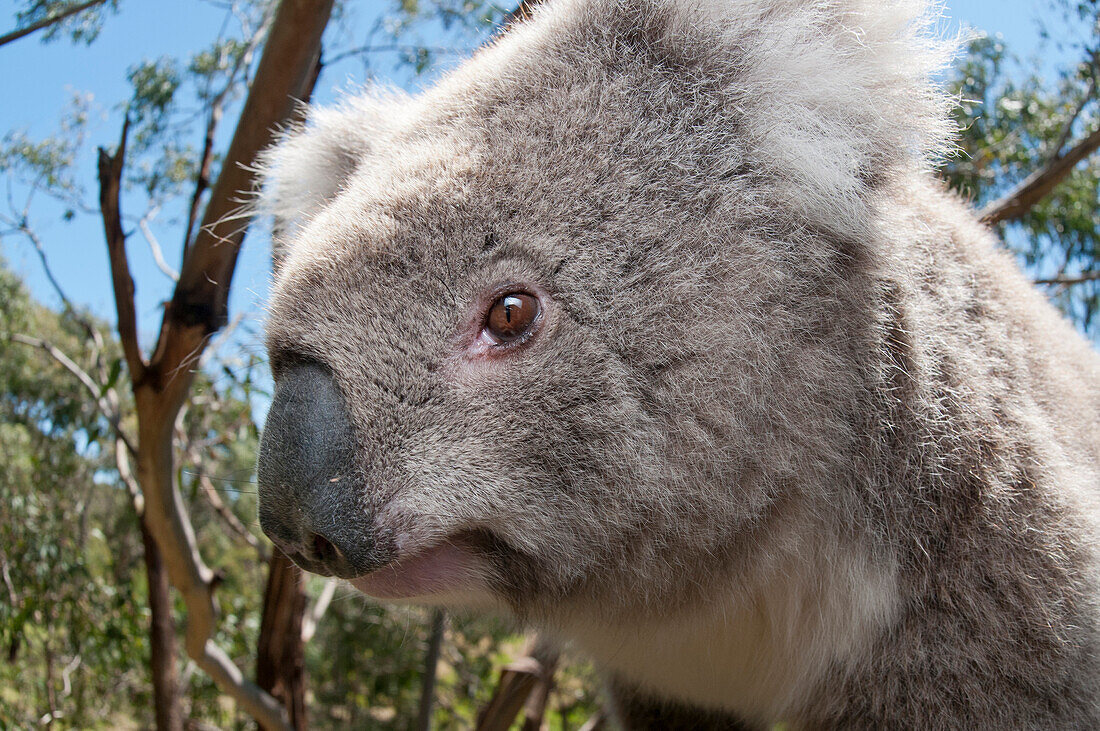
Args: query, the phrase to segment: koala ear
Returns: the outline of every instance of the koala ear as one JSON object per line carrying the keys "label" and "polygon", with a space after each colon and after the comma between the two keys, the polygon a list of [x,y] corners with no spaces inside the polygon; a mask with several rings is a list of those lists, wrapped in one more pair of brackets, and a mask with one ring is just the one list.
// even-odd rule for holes
{"label": "koala ear", "polygon": [[361,162],[386,133],[384,109],[397,100],[392,95],[368,94],[349,99],[332,108],[309,108],[305,121],[287,129],[276,144],[263,153],[259,162],[262,183],[258,203],[259,213],[273,216],[273,254],[277,264],[284,258],[291,243],[306,224],[338,195]]}
{"label": "koala ear", "polygon": [[951,150],[954,133],[948,114],[952,101],[939,89],[938,76],[958,47],[959,39],[938,39],[934,29],[942,0],[549,0],[536,8],[533,21],[547,38],[565,31],[573,34],[576,46],[603,49],[605,54],[642,48],[669,70],[699,81],[695,99],[716,95],[740,115],[747,161],[777,186],[779,197],[793,201],[808,218],[834,230],[847,231],[869,215],[867,209],[877,184],[898,174],[929,167]]}
{"label": "koala ear", "polygon": [[830,227],[851,230],[852,222],[865,218],[868,195],[878,182],[896,173],[927,168],[951,151],[955,131],[947,115],[952,102],[941,90],[937,78],[958,48],[960,38],[939,39],[933,27],[942,10],[939,0],[745,0],[669,0],[700,13],[724,36],[723,46],[732,62],[745,109],[746,135],[756,158],[789,188],[785,195],[798,202],[808,216]]}

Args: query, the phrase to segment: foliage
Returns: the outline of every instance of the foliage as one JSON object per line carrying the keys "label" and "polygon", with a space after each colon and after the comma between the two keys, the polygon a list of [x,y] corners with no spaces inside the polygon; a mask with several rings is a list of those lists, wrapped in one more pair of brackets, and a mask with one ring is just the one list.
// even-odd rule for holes
{"label": "foliage", "polygon": [[[998,37],[980,36],[969,44],[950,81],[950,91],[962,101],[954,114],[961,130],[960,153],[948,162],[943,172],[950,185],[981,208],[996,200],[1100,126],[1100,100],[1097,93],[1100,71],[1100,6],[1092,0],[1061,7],[1071,25],[1059,35],[1064,51],[1081,60],[1068,68],[1056,69],[1053,83],[1039,63],[1024,65]],[[1100,203],[1100,155],[1094,154],[1075,167],[1050,195],[1029,210],[1021,219],[996,226],[1005,242],[1019,254],[1028,270],[1040,279],[1067,279],[1100,269]],[[1069,284],[1052,285],[1050,296],[1085,332],[1097,337],[1096,314],[1100,306],[1100,279]],[[1084,40],[1070,42],[1083,29]]]}
{"label": "foliage", "polygon": [[[116,12],[118,7],[118,0],[107,0],[107,2],[84,10],[46,28],[42,36],[43,42],[49,42],[64,34],[69,36],[73,42],[88,44],[96,39],[102,27],[105,11]],[[23,8],[17,14],[17,27],[21,28],[29,26],[37,22],[61,16],[68,9],[82,4],[81,0],[28,0]]]}
{"label": "foliage", "polygon": [[517,3],[491,0],[390,0],[390,11],[382,13],[360,41],[348,41],[349,48],[325,54],[325,62],[330,65],[349,57],[358,58],[368,76],[376,75],[381,62],[391,64],[390,68],[381,67],[382,75],[388,76],[390,72],[408,69],[418,76],[443,69],[467,56],[499,29]]}
{"label": "foliage", "polygon": [[[8,661],[0,664],[0,727],[30,727],[52,714],[64,727],[109,728],[124,718],[147,724],[148,693],[144,667],[134,659],[147,655],[141,542],[127,492],[120,487],[112,464],[110,430],[89,399],[77,390],[71,376],[41,351],[0,338],[0,465],[0,525],[4,525],[0,556],[4,600],[0,601],[0,643]],[[33,302],[19,280],[0,267],[0,332],[32,332],[74,353],[86,352],[84,327],[73,317],[58,315]],[[121,716],[118,698],[133,698]],[[80,364],[91,370],[93,364],[85,357]]]}

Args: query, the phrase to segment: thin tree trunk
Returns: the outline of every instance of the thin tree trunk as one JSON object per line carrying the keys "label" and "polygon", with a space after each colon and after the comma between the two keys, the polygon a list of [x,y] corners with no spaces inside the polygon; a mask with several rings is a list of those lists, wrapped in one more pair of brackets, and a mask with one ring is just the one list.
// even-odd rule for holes
{"label": "thin tree trunk", "polygon": [[151,616],[150,635],[151,665],[156,725],[157,731],[183,731],[183,720],[180,706],[179,677],[176,656],[175,622],[172,616],[168,577],[164,569],[159,550],[142,517],[141,528],[148,588],[148,599]]}
{"label": "thin tree trunk", "polygon": [[302,586],[302,574],[299,568],[279,550],[273,547],[270,559],[257,652],[256,678],[258,686],[279,700],[287,710],[291,725],[300,731],[308,727],[305,691],[304,643],[302,637],[302,623],[307,604],[307,596]]}
{"label": "thin tree trunk", "polygon": [[446,622],[446,613],[440,609],[435,609],[432,615],[432,624],[422,680],[422,685],[418,711],[418,718],[416,728],[420,731],[430,731],[438,664]]}

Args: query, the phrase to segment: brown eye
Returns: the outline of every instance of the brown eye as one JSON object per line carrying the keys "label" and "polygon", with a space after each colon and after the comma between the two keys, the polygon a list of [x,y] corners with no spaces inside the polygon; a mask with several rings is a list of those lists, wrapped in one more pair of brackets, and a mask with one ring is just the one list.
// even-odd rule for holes
{"label": "brown eye", "polygon": [[538,316],[540,309],[538,300],[532,295],[524,292],[512,292],[499,297],[493,304],[489,311],[484,330],[495,342],[501,344],[515,341],[528,333]]}

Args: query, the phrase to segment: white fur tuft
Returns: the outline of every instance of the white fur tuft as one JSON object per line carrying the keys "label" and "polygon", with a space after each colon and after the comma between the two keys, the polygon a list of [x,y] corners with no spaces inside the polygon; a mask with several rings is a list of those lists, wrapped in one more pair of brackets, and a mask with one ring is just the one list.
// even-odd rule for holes
{"label": "white fur tuft", "polygon": [[398,108],[402,97],[400,93],[379,91],[345,99],[338,105],[330,108],[310,107],[306,121],[288,128],[282,135],[278,143],[262,155],[259,164],[263,181],[258,212],[274,216],[274,235],[277,259],[285,254],[284,248],[319,211],[338,194],[364,157],[384,138],[395,120],[384,112],[388,108]]}
{"label": "white fur tuft", "polygon": [[779,4],[768,0],[721,1],[678,0],[724,30],[728,46],[737,50],[750,146],[789,189],[786,197],[808,217],[841,232],[854,232],[869,218],[864,207],[870,182],[899,168],[928,168],[952,148],[954,131],[947,116],[952,101],[941,91],[935,77],[944,69],[958,48],[958,39],[937,40],[931,32],[941,14],[941,3],[921,0],[804,0]]}

